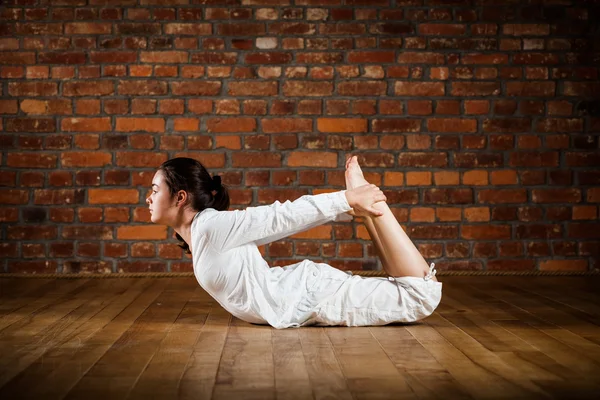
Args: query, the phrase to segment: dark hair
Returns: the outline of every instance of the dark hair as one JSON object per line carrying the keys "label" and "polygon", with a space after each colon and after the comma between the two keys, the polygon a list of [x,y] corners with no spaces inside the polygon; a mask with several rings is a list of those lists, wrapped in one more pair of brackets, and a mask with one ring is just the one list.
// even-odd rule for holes
{"label": "dark hair", "polygon": [[[200,212],[207,208],[213,208],[219,211],[223,211],[228,209],[230,204],[229,194],[227,188],[221,184],[221,177],[217,176],[211,177],[209,173],[203,165],[198,161],[194,159],[185,157],[178,157],[165,161],[158,169],[163,173],[165,182],[169,189],[171,197],[175,196],[178,191],[183,190],[187,192],[189,197],[192,208]],[[177,245],[184,250],[186,254],[191,254],[189,246],[177,232],[175,237],[181,242]]]}

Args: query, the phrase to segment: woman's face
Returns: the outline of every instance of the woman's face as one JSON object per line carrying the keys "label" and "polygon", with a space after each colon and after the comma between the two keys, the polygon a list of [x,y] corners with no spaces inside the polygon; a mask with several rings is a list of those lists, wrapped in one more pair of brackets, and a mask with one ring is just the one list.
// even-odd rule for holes
{"label": "woman's face", "polygon": [[168,186],[166,184],[162,171],[158,170],[155,174],[152,181],[152,191],[146,202],[149,206],[151,217],[151,222],[161,224],[170,225],[170,221],[174,220],[177,214],[176,200],[176,196],[171,197]]}

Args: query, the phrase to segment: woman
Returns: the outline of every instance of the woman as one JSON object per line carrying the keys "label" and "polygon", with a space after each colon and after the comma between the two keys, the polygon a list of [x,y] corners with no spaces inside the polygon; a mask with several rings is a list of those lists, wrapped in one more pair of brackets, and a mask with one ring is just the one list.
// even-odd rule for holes
{"label": "woman", "polygon": [[[393,322],[412,322],[429,316],[440,303],[442,285],[435,277],[434,264],[428,265],[398,223],[386,203],[386,197],[380,189],[365,180],[355,155],[346,161],[346,190],[315,195],[305,195],[293,201],[229,211],[229,196],[218,175],[213,178],[199,162],[190,158],[175,158],[162,163],[153,178],[151,195],[147,198],[152,222],[172,226],[183,249],[192,254],[194,273],[199,284],[231,314],[250,323],[269,324],[277,329],[313,325],[343,325],[350,326],[383,325]],[[362,216],[388,277],[364,277],[349,274],[325,264],[304,260],[292,265],[271,268],[262,257],[257,247],[332,221],[350,221],[355,216]]]}

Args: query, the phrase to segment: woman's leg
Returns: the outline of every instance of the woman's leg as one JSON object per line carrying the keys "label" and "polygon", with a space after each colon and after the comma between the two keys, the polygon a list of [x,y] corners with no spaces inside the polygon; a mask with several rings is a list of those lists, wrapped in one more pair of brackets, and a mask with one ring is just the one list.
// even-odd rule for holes
{"label": "woman's leg", "polygon": [[[383,212],[383,215],[378,217],[364,217],[366,226],[380,256],[385,269],[388,274],[395,277],[408,276],[425,277],[429,272],[429,266],[418,250],[406,234],[394,216],[386,202],[379,202],[373,206],[378,210]],[[346,162],[346,183],[349,189],[366,184],[368,184],[363,175],[357,160],[354,155]],[[434,275],[432,279],[437,281]]]}
{"label": "woman's leg", "polygon": [[370,237],[374,245],[376,252],[380,259],[382,263],[383,268],[389,275],[393,275],[390,269],[387,261],[387,257],[384,251],[383,246],[379,238],[378,234],[371,218],[372,217],[364,217],[364,222]]}

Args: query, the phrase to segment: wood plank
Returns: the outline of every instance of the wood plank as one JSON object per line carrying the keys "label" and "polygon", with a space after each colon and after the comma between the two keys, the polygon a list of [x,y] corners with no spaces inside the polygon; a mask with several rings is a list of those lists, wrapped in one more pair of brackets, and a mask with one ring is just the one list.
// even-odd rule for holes
{"label": "wood plank", "polygon": [[[575,316],[579,318],[600,327],[600,296],[595,303],[588,298],[582,298],[577,295],[582,292],[579,288],[571,286],[568,283],[557,286],[555,282],[550,281],[545,277],[538,277],[535,284],[519,279],[512,277],[507,277],[506,283],[510,286],[529,293],[541,302],[559,310]],[[558,278],[549,278],[555,280]]]}
{"label": "wood plank", "polygon": [[392,324],[387,326],[370,328],[371,334],[376,338],[383,350],[393,363],[418,398],[422,399],[439,398],[468,399],[472,398],[466,391],[438,361],[415,339],[405,327],[401,325]]}
{"label": "wood plank", "polygon": [[2,300],[0,307],[11,300],[20,298],[28,293],[52,282],[56,280],[51,278],[45,279],[10,278],[3,278],[0,274],[0,300]]}
{"label": "wood plank", "polygon": [[[94,315],[68,332],[64,331],[55,336],[53,345],[46,345],[47,351],[39,357],[28,367],[6,385],[0,389],[0,398],[2,393],[10,393],[13,397],[20,393],[29,393],[33,396],[51,396],[59,397],[64,396],[70,387],[75,384],[82,374],[81,369],[85,361],[78,357],[78,352],[82,347],[86,340],[113,320],[137,296],[152,282],[148,280],[136,279],[138,280],[124,279],[122,283],[105,281],[104,285],[108,287],[114,287],[116,291],[105,290],[106,299],[113,299],[104,307],[99,307],[99,311]],[[75,367],[71,361],[75,356],[78,362]],[[123,292],[121,287],[128,287],[127,291]],[[66,389],[64,387],[66,382],[71,385]]]}
{"label": "wood plank", "polygon": [[326,329],[326,333],[332,344],[337,359],[341,367],[353,397],[357,399],[387,398],[404,399],[417,399],[415,394],[373,336],[369,327],[343,327]]}
{"label": "wood plank", "polygon": [[[180,287],[186,287],[186,282],[192,281],[188,278],[169,278],[163,291],[152,303],[118,338],[67,394],[66,398],[125,398],[154,355],[156,350],[167,333],[169,328],[181,311],[186,301],[182,297]],[[96,344],[95,338],[90,338],[87,342],[91,345]],[[103,338],[99,336],[100,342],[103,342]],[[110,377],[110,385],[106,384]]]}
{"label": "wood plank", "polygon": [[497,398],[500,392],[507,398],[522,396],[524,392],[521,388],[475,362],[449,342],[429,323],[424,324],[408,326],[407,329],[421,344],[424,348],[432,354],[435,358],[469,394],[475,398],[488,399]]}
{"label": "wood plank", "polygon": [[224,399],[275,399],[275,385],[272,340],[272,327],[264,325],[255,325],[233,318],[223,351],[211,399]]}
{"label": "wood plank", "polygon": [[343,373],[342,368],[337,358],[331,342],[326,332],[329,330],[342,329],[347,328],[331,327],[304,327],[299,329],[299,335],[306,365],[307,372],[312,386],[314,395],[316,400],[333,398],[345,400],[349,400],[353,399],[352,393]]}
{"label": "wood plank", "polygon": [[[56,280],[52,279],[12,279],[13,283],[10,288],[6,291],[5,295],[0,301],[0,319],[7,314],[13,313],[22,307],[43,296],[49,291],[53,289],[56,285]],[[0,278],[0,283],[4,281],[9,281],[9,279],[4,279]]]}
{"label": "wood plank", "polygon": [[[492,285],[482,282],[473,290],[490,294],[503,301],[505,305],[505,309],[515,317],[513,321],[505,320],[499,320],[495,322],[523,339],[565,368],[570,380],[580,380],[592,382],[591,377],[596,375],[599,370],[600,365],[593,360],[589,355],[570,347],[561,340],[565,335],[565,329],[556,329],[556,326],[539,318],[534,314],[540,313],[540,306],[529,300],[521,298],[516,294],[507,290],[497,283]],[[543,309],[542,313],[548,318],[549,314]],[[579,342],[583,343],[584,339],[579,337]],[[573,376],[573,372],[578,374]]]}
{"label": "wood plank", "polygon": [[[489,372],[518,387],[514,390],[521,393],[517,397],[536,398],[547,398],[551,397],[550,393],[545,392],[531,381],[531,378],[536,379],[540,378],[534,375],[533,377],[523,375],[516,365],[507,363],[493,352],[486,348],[464,331],[447,320],[440,315],[434,314],[426,322],[433,327],[449,342],[471,360],[473,364],[477,365]],[[543,374],[541,378],[546,378],[547,374]]]}
{"label": "wood plank", "polygon": [[319,399],[478,398],[600,398],[600,327],[597,323],[599,305],[588,303],[597,298],[597,281],[584,277],[444,277],[444,297],[433,316],[414,324],[394,324],[376,327],[310,327],[282,330],[247,323],[231,316],[191,278],[94,280],[7,279],[0,305],[6,312],[0,319],[0,380],[0,398],[154,398]]}
{"label": "wood plank", "polygon": [[301,339],[299,333],[300,329],[276,329],[272,331],[273,354],[276,398],[279,400],[297,400],[310,398],[314,397],[307,367],[303,352]]}
{"label": "wood plank", "polygon": [[[12,309],[0,318],[0,338],[4,335],[7,328],[14,324],[19,324],[15,326],[22,326],[28,322],[30,318],[50,307],[55,302],[60,301],[62,297],[68,298],[69,296],[73,296],[82,291],[82,286],[90,284],[88,279],[56,279],[47,287],[40,287],[32,296],[32,298],[17,299],[11,304],[7,304],[7,309]],[[13,329],[7,332],[15,332]]]}
{"label": "wood plank", "polygon": [[[75,298],[47,309],[48,313],[40,316],[38,324],[32,323],[26,325],[12,336],[3,338],[1,348],[6,350],[5,342],[9,341],[12,346],[12,351],[3,351],[3,356],[0,362],[0,369],[6,372],[0,374],[0,388],[4,385],[61,341],[69,336],[88,320],[96,314],[111,301],[113,295],[128,285],[127,281],[109,282],[97,280],[97,285],[90,287],[84,292]],[[6,385],[7,390],[12,390],[12,385]],[[42,329],[38,329],[38,325],[42,326]]]}
{"label": "wood plank", "polygon": [[199,335],[212,308],[212,302],[201,295],[202,290],[195,280],[190,279],[179,293],[182,299],[189,298],[183,309],[175,321],[170,327],[167,334],[133,388],[127,399],[145,399],[149,397],[162,398],[177,398],[179,381],[185,370],[193,351]]}
{"label": "wood plank", "polygon": [[[211,308],[210,312],[200,332],[185,370],[180,380],[178,396],[179,399],[210,399],[212,395],[221,358],[227,337],[232,316],[217,303],[214,300],[210,302]],[[203,297],[204,301],[208,301],[209,295],[203,291]]]}

